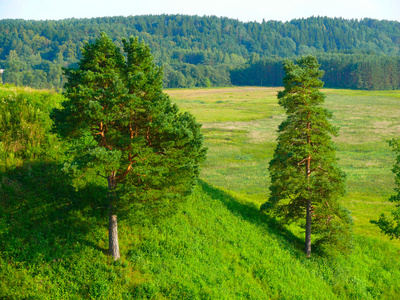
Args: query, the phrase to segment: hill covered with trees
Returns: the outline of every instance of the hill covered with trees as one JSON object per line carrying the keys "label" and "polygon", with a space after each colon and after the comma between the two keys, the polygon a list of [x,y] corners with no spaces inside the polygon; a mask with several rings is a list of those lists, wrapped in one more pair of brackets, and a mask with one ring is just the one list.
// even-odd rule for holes
{"label": "hill covered with trees", "polygon": [[314,17],[283,22],[278,21],[244,22],[228,18],[175,15],[147,15],[148,16],[112,17],[85,19],[71,19],[52,21],[0,20],[0,68],[5,70],[2,77],[3,82],[42,88],[61,88],[65,80],[61,68],[74,66],[81,57],[81,50],[85,41],[92,42],[103,32],[107,33],[117,45],[121,45],[122,38],[137,36],[151,47],[156,63],[164,66],[164,87],[225,86],[233,84],[238,85],[282,85],[282,59],[309,54],[317,55],[326,73],[323,79],[329,87],[368,89],[400,89],[400,23],[393,21],[380,21],[371,19],[355,20],[347,20],[338,18]]}

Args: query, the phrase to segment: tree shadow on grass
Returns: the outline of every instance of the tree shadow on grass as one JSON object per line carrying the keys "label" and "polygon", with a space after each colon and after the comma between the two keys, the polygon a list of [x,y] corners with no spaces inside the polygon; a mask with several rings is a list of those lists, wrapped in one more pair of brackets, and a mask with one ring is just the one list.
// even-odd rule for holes
{"label": "tree shadow on grass", "polygon": [[268,234],[273,235],[284,248],[297,258],[303,257],[302,253],[304,244],[302,240],[296,236],[289,230],[272,217],[259,211],[261,210],[252,203],[244,203],[239,201],[230,195],[223,191],[210,185],[204,181],[199,180],[199,185],[205,193],[213,199],[221,202],[234,214],[239,216],[245,220],[265,229]]}
{"label": "tree shadow on grass", "polygon": [[29,265],[38,263],[55,261],[73,256],[78,256],[85,246],[105,252],[106,250],[98,246],[88,237],[96,226],[105,224],[107,213],[103,210],[95,210],[93,206],[101,206],[105,194],[102,187],[90,185],[78,192],[73,187],[69,178],[61,172],[61,166],[54,163],[39,162],[28,164],[7,172],[0,173],[0,237],[2,241],[0,249],[6,259],[16,262],[25,263]]}

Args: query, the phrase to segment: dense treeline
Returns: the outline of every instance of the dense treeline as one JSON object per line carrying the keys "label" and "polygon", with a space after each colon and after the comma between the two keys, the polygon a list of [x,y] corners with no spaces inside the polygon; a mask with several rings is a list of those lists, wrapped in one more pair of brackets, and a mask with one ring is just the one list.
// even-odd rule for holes
{"label": "dense treeline", "polygon": [[[400,89],[400,57],[371,55],[351,54],[323,54],[317,56],[322,68],[325,72],[323,79],[325,87],[336,88],[374,90],[396,89]],[[230,71],[230,75],[232,84],[237,85],[268,86],[282,86],[284,73],[282,69],[283,58],[267,58],[249,62],[236,69]]]}
{"label": "dense treeline", "polygon": [[[346,20],[339,18],[314,17],[294,20],[285,23],[277,21],[250,22],[244,23],[237,20],[227,18],[172,15],[147,15],[149,16],[110,17],[87,19],[70,19],[55,21],[0,20],[0,68],[5,70],[2,77],[3,82],[42,88],[61,88],[65,81],[61,68],[74,66],[81,56],[81,50],[85,41],[92,42],[102,32],[106,32],[119,47],[123,37],[137,36],[151,47],[156,63],[164,66],[164,87],[224,86],[232,84],[247,84],[253,80],[258,85],[270,84],[251,73],[251,69],[263,68],[253,64],[269,64],[282,58],[311,54],[325,55],[321,62],[329,65],[332,79],[324,78],[328,86],[373,89],[386,89],[399,88],[399,64],[400,42],[400,23],[393,21],[380,21],[371,19],[355,20]],[[282,77],[282,68],[274,63],[267,70],[275,72],[272,77]],[[395,74],[383,79],[369,79],[369,77],[378,78],[389,70]],[[231,71],[238,69],[241,75]],[[280,84],[277,80],[273,85]]]}

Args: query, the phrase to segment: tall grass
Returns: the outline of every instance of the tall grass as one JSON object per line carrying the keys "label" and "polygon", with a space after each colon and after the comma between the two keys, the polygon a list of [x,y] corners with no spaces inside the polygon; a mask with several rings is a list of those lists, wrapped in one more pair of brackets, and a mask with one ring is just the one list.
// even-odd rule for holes
{"label": "tall grass", "polygon": [[[241,87],[237,88],[182,90],[166,90],[172,98],[181,107],[190,109],[203,125],[203,130],[209,150],[208,159],[203,168],[202,179],[224,189],[229,190],[259,205],[268,199],[269,175],[267,169],[275,147],[276,133],[277,128],[284,118],[284,112],[278,105],[276,95],[279,88],[267,88]],[[332,124],[340,127],[339,137],[334,138],[341,167],[347,175],[348,194],[343,200],[345,206],[351,210],[355,221],[355,232],[387,240],[369,221],[392,208],[393,204],[387,201],[394,188],[394,181],[391,169],[395,160],[387,141],[400,134],[400,91],[362,91],[325,89],[326,98],[325,107],[333,112]],[[219,102],[232,101],[231,106],[241,109],[243,100],[248,104],[237,114],[223,107],[218,107],[215,100],[218,96]],[[202,101],[202,105],[194,105],[198,101]],[[218,116],[221,121],[217,121],[214,115]],[[241,118],[245,111],[246,119]]]}
{"label": "tall grass", "polygon": [[[341,165],[348,175],[348,196],[342,200],[355,216],[356,235],[354,252],[347,256],[327,257],[316,251],[311,259],[305,258],[302,252],[302,237],[296,232],[259,213],[259,205],[267,199],[269,179],[267,168],[275,146],[276,129],[284,116],[276,102],[276,89],[258,88],[228,88],[222,89],[171,90],[167,91],[179,106],[194,113],[203,126],[209,153],[208,159],[203,166],[201,179],[195,190],[173,215],[162,219],[136,218],[120,218],[119,229],[122,259],[115,263],[107,254],[107,217],[104,187],[94,179],[77,190],[67,176],[61,172],[63,146],[58,139],[54,139],[51,145],[44,143],[43,148],[54,153],[48,157],[38,150],[35,156],[23,156],[23,150],[0,171],[0,299],[397,299],[400,292],[400,270],[399,245],[381,236],[376,227],[369,226],[369,220],[392,206],[386,199],[394,187],[390,170],[394,159],[385,141],[397,134],[400,123],[396,118],[399,112],[399,94],[394,92],[369,92],[334,90],[326,90],[327,97],[326,106],[335,112],[333,122],[341,127],[341,135],[336,139]],[[33,97],[30,103],[40,103],[34,99],[36,91],[22,91],[17,92],[19,99]],[[48,106],[48,111],[60,102],[49,94]],[[15,92],[2,89],[2,97]],[[51,135],[48,127],[44,127],[44,135]],[[36,118],[33,123],[42,122]]]}

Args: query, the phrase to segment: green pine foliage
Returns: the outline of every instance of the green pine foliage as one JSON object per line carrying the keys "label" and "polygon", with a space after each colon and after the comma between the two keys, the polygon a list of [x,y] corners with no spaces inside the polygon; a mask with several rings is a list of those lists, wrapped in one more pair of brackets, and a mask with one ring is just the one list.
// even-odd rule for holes
{"label": "green pine foliage", "polygon": [[331,137],[337,135],[337,129],[328,122],[332,115],[327,109],[322,107],[325,97],[319,90],[324,84],[320,79],[323,75],[323,71],[319,70],[320,65],[315,57],[307,56],[294,62],[287,60],[284,65],[285,76],[284,81],[285,89],[278,93],[279,104],[284,108],[288,118],[279,126],[276,150],[269,166],[269,170],[271,174],[270,198],[261,208],[272,212],[286,223],[310,218],[306,225],[306,231],[309,224],[317,238],[317,243],[324,244],[326,249],[334,249],[345,252],[351,240],[351,219],[348,211],[340,206],[338,198],[345,194],[345,175],[338,166],[335,150]]}
{"label": "green pine foliage", "polygon": [[371,223],[376,224],[380,229],[383,233],[391,237],[391,239],[400,239],[400,140],[394,139],[390,141],[390,145],[392,148],[394,153],[397,155],[395,163],[392,170],[395,175],[395,183],[396,185],[395,190],[396,194],[390,197],[389,201],[396,203],[396,209],[392,212],[390,216],[383,214],[380,216],[379,220],[372,220]]}
{"label": "green pine foliage", "polygon": [[173,195],[185,194],[190,191],[199,173],[199,164],[205,157],[205,150],[202,146],[203,137],[200,132],[200,126],[189,113],[180,113],[177,106],[171,103],[169,98],[162,90],[162,69],[154,64],[149,47],[134,38],[124,42],[124,50],[127,55],[126,60],[109,37],[104,34],[94,43],[86,45],[78,69],[70,69],[66,70],[68,80],[64,94],[68,100],[63,103],[64,109],[55,113],[56,124],[61,134],[74,139],[79,144],[75,150],[75,160],[65,167],[73,172],[84,172],[91,168],[96,174],[106,177],[113,171],[117,180],[125,186],[124,194],[128,193],[127,198],[143,201],[150,198],[159,199],[163,194],[164,200]]}

